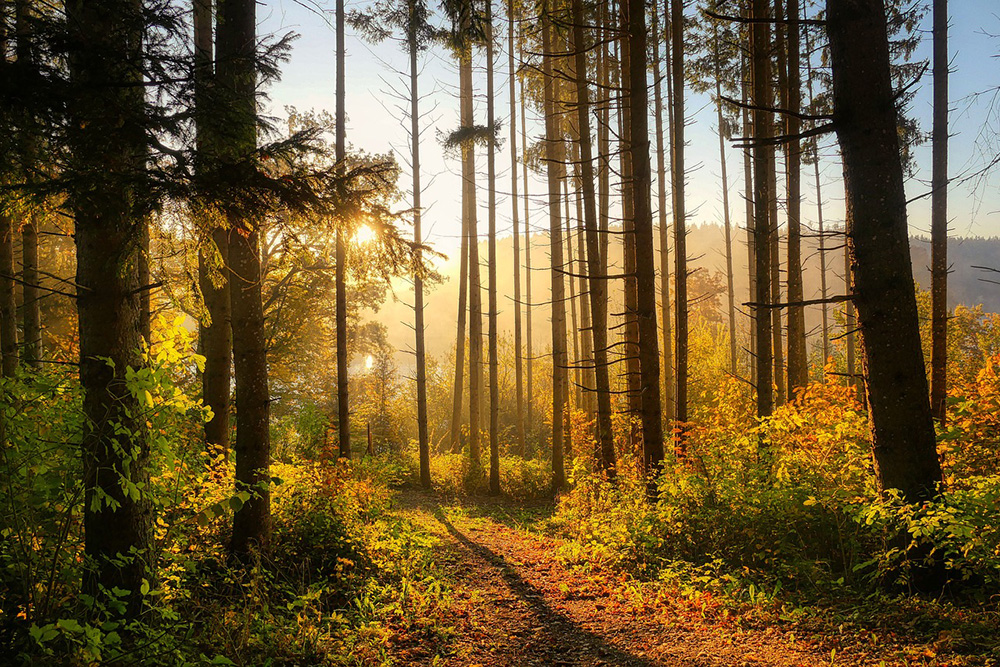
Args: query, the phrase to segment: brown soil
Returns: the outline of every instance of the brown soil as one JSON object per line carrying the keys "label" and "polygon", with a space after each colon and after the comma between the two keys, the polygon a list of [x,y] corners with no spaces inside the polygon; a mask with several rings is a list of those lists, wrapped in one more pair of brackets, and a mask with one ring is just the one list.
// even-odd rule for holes
{"label": "brown soil", "polygon": [[[645,601],[622,574],[600,569],[586,572],[565,566],[556,556],[558,541],[462,511],[448,512],[440,499],[408,490],[400,501],[412,519],[441,538],[441,564],[455,587],[456,629],[455,651],[441,664],[486,667],[601,665],[693,667],[759,665],[792,666],[830,665],[830,651],[810,646],[774,627],[742,628],[730,618],[692,605],[689,601],[666,598]],[[410,658],[409,664],[431,664]]]}

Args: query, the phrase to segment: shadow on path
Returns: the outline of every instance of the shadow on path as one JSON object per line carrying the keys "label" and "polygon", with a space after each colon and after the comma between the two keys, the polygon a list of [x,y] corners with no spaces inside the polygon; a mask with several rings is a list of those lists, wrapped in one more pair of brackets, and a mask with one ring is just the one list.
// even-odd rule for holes
{"label": "shadow on path", "polygon": [[600,635],[583,628],[567,616],[551,608],[545,601],[544,593],[531,583],[525,580],[507,560],[484,545],[476,542],[460,531],[448,519],[440,505],[433,508],[433,515],[458,542],[496,569],[514,594],[522,600],[545,627],[541,632],[547,635],[553,649],[561,648],[563,659],[553,664],[575,664],[587,658],[606,663],[636,667],[653,667],[691,665],[680,661],[656,662],[629,654],[606,640]]}

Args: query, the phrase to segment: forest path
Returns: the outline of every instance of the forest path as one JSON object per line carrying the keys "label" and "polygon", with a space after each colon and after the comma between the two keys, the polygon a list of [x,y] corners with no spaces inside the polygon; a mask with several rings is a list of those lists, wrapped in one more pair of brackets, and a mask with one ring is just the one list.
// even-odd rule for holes
{"label": "forest path", "polygon": [[[624,575],[601,569],[582,570],[565,566],[557,557],[558,540],[527,531],[519,520],[524,511],[497,499],[448,500],[409,489],[400,496],[401,510],[419,526],[439,538],[439,561],[455,591],[454,607],[461,610],[454,622],[457,633],[454,653],[441,664],[485,667],[619,665],[634,667],[795,666],[830,665],[830,657],[805,647],[776,628],[745,629],[723,619],[706,620],[691,602],[669,599],[643,600]],[[425,664],[411,659],[407,664]]]}

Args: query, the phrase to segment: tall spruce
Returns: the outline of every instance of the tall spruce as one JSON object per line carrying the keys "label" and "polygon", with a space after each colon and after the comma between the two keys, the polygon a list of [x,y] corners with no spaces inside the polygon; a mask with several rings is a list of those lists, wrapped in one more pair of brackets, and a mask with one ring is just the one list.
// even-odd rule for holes
{"label": "tall spruce", "polygon": [[945,420],[947,391],[948,269],[947,247],[948,227],[948,120],[949,112],[948,5],[947,0],[933,0],[933,119],[932,144],[931,264],[931,404],[935,418],[941,421]]}

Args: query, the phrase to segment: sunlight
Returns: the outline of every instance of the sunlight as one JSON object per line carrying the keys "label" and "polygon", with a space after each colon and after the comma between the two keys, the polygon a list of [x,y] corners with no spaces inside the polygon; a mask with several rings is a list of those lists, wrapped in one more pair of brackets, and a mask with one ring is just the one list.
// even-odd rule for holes
{"label": "sunlight", "polygon": [[354,238],[355,244],[360,245],[368,244],[376,239],[377,235],[374,229],[367,225],[361,225],[355,233]]}
{"label": "sunlight", "polygon": [[366,358],[365,362],[365,366],[367,370],[371,370],[372,369],[374,364],[374,360],[372,355],[368,355]]}

